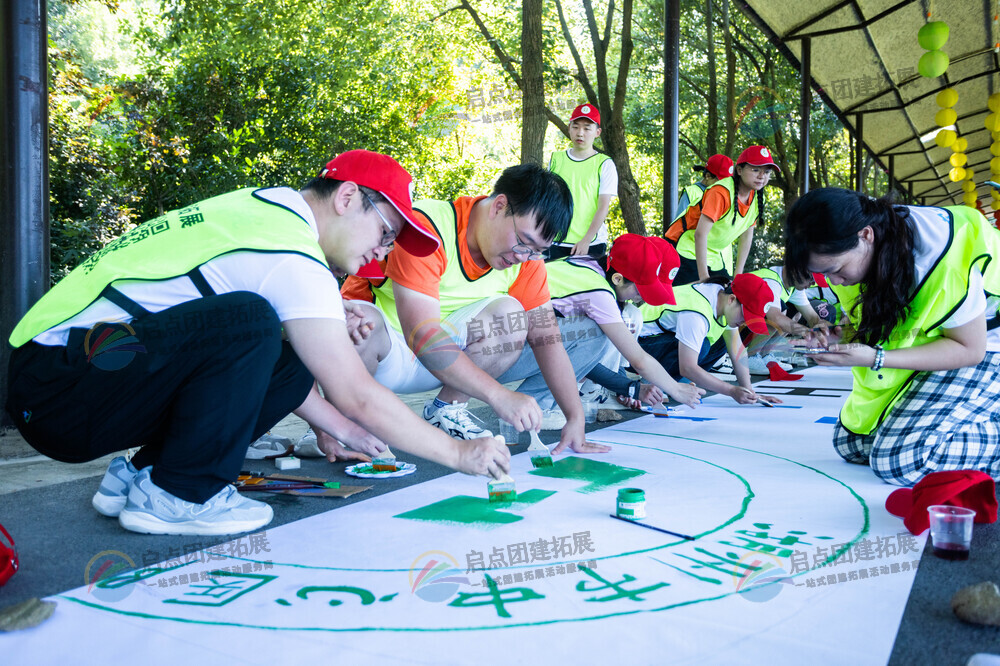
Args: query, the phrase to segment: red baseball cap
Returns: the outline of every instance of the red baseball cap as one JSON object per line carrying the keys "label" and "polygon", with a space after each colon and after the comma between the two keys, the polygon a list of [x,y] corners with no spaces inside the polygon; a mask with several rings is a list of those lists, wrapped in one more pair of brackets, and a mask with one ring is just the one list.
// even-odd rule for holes
{"label": "red baseball cap", "polygon": [[437,250],[440,245],[439,239],[419,222],[412,209],[412,177],[396,160],[389,156],[365,150],[352,150],[339,155],[329,162],[319,175],[319,177],[341,181],[349,181],[374,190],[383,195],[404,218],[407,223],[398,235],[395,242],[408,252],[419,257],[426,256]]}
{"label": "red baseball cap", "polygon": [[744,272],[735,276],[732,282],[732,291],[743,308],[745,323],[752,332],[764,335],[768,333],[764,308],[774,300],[774,294],[761,277]]}
{"label": "red baseball cap", "polygon": [[617,238],[611,248],[608,258],[608,267],[620,273],[628,280],[636,284],[640,296],[645,303],[652,305],[675,304],[671,283],[680,263],[678,257],[675,265],[665,265],[663,255],[657,241],[661,239],[628,233]]}
{"label": "red baseball cap", "polygon": [[941,504],[972,509],[976,511],[975,523],[991,523],[996,521],[998,508],[994,480],[982,471],[958,470],[929,473],[911,488],[901,488],[892,492],[886,500],[885,507],[888,512],[904,519],[904,524],[911,533],[918,535],[929,528],[928,507]]}
{"label": "red baseball cap", "polygon": [[588,103],[579,105],[575,108],[571,115],[569,122],[572,122],[577,119],[582,118],[587,118],[600,126],[601,122],[600,113],[596,106]]}
{"label": "red baseball cap", "polygon": [[708,159],[705,165],[695,167],[696,170],[707,171],[719,179],[722,179],[733,175],[734,165],[733,161],[727,156],[722,154],[715,154]]}
{"label": "red baseball cap", "polygon": [[777,170],[777,166],[774,162],[771,153],[767,147],[759,145],[753,145],[744,150],[736,161],[736,164],[749,164],[755,166],[770,166]]}

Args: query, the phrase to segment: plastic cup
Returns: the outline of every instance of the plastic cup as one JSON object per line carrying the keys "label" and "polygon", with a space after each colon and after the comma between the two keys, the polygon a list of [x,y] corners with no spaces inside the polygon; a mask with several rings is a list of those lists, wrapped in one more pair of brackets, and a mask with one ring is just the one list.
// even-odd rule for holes
{"label": "plastic cup", "polygon": [[945,505],[933,505],[928,507],[933,553],[938,557],[951,560],[963,560],[968,559],[972,536],[973,524],[976,512],[970,509]]}
{"label": "plastic cup", "polygon": [[499,433],[504,439],[507,444],[517,444],[521,434],[514,425],[501,419],[499,421]]}
{"label": "plastic cup", "polygon": [[597,415],[599,407],[598,403],[590,401],[584,401],[583,405],[585,420],[586,424],[591,424],[597,422]]}

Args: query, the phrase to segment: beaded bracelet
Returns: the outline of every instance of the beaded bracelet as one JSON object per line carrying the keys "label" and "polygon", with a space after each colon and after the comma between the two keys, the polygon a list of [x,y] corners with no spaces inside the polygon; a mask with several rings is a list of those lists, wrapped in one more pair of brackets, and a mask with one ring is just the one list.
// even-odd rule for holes
{"label": "beaded bracelet", "polygon": [[880,345],[876,344],[874,347],[876,354],[873,364],[871,367],[872,370],[878,372],[883,367],[885,358],[885,353],[884,348]]}

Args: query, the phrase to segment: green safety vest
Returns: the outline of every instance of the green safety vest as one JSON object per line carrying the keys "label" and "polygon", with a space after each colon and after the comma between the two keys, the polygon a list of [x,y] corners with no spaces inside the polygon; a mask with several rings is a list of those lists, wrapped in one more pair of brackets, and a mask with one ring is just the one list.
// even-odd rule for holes
{"label": "green safety vest", "polygon": [[691,207],[699,205],[707,188],[701,183],[701,182],[698,182],[687,185],[682,191],[687,194],[689,202],[688,209],[681,212],[674,220],[675,223],[679,221],[686,216]]}
{"label": "green safety vest", "polygon": [[726,328],[718,322],[715,313],[716,303],[710,301],[706,296],[696,289],[694,284],[673,287],[676,304],[653,306],[644,303],[639,309],[645,324],[656,323],[665,311],[679,313],[684,311],[697,313],[705,318],[709,326],[707,337],[710,344],[714,344],[722,335]]}
{"label": "green safety vest", "polygon": [[[728,211],[714,224],[708,234],[707,243],[707,262],[709,270],[724,270],[732,275],[733,266],[732,245],[743,233],[753,225],[759,215],[759,192],[754,192],[747,214],[740,216],[736,192],[735,178],[731,176],[720,180],[713,187],[723,187],[729,192],[731,205]],[[695,228],[684,232],[678,239],[676,246],[679,255],[696,260],[695,237]]]}
{"label": "green safety vest", "polygon": [[605,276],[590,266],[570,257],[546,263],[547,279],[551,299],[555,300],[585,293],[604,291],[608,292],[617,300],[613,287],[609,284]]}
{"label": "green safety vest", "polygon": [[750,274],[755,275],[765,280],[773,280],[779,285],[780,291],[779,297],[782,303],[786,303],[790,300],[791,292],[785,286],[783,282],[782,276],[777,273],[773,268],[765,268],[749,272]]}
{"label": "green safety vest", "polygon": [[[975,209],[965,206],[943,208],[909,207],[912,216],[940,216],[946,219],[950,229],[950,236],[931,269],[914,291],[908,317],[896,326],[891,339],[880,343],[887,350],[907,348],[927,344],[943,335],[942,325],[968,296],[969,274],[974,266],[982,272],[985,291],[995,294],[1000,292],[1000,264],[992,259],[1000,255],[1000,234]],[[910,369],[882,369],[877,372],[865,367],[853,367],[853,389],[841,411],[840,418],[842,425],[854,434],[870,435],[884,420],[892,408],[903,396],[918,372]],[[859,294],[859,286],[834,286],[833,289],[856,328],[860,322],[860,308],[852,308]]]}
{"label": "green safety vest", "polygon": [[119,280],[166,280],[175,278],[223,254],[242,251],[275,252],[294,252],[310,257],[329,269],[315,234],[306,220],[289,209],[258,197],[253,187],[209,199],[181,209],[170,211],[127,232],[91,256],[67,275],[38,301],[20,321],[8,339],[13,347],[20,347],[38,335],[76,316],[99,298],[105,287]]}
{"label": "green safety vest", "polygon": [[565,150],[553,154],[550,166],[550,170],[562,177],[566,182],[572,195],[573,213],[569,229],[562,243],[567,244],[574,244],[582,240],[589,228],[597,211],[602,164],[611,157],[598,153],[578,162],[570,158]]}
{"label": "green safety vest", "polygon": [[[439,282],[440,319],[461,308],[489,297],[507,294],[520,273],[520,267],[500,271],[491,269],[479,278],[472,279],[467,276],[461,262],[461,257],[458,244],[457,215],[453,203],[444,201],[425,200],[415,202],[413,207],[424,215],[441,238],[441,245],[446,254],[445,271]],[[372,285],[375,305],[379,307],[388,323],[398,331],[402,333],[392,288],[393,280],[387,279],[378,286]]]}

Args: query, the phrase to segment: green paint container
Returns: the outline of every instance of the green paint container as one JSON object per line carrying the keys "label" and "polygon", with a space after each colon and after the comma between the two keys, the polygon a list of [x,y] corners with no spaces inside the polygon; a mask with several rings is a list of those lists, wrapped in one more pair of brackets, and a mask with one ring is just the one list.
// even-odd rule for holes
{"label": "green paint container", "polygon": [[645,504],[645,494],[642,489],[634,488],[623,488],[618,491],[617,502],[617,516],[629,520],[639,520],[646,517]]}

